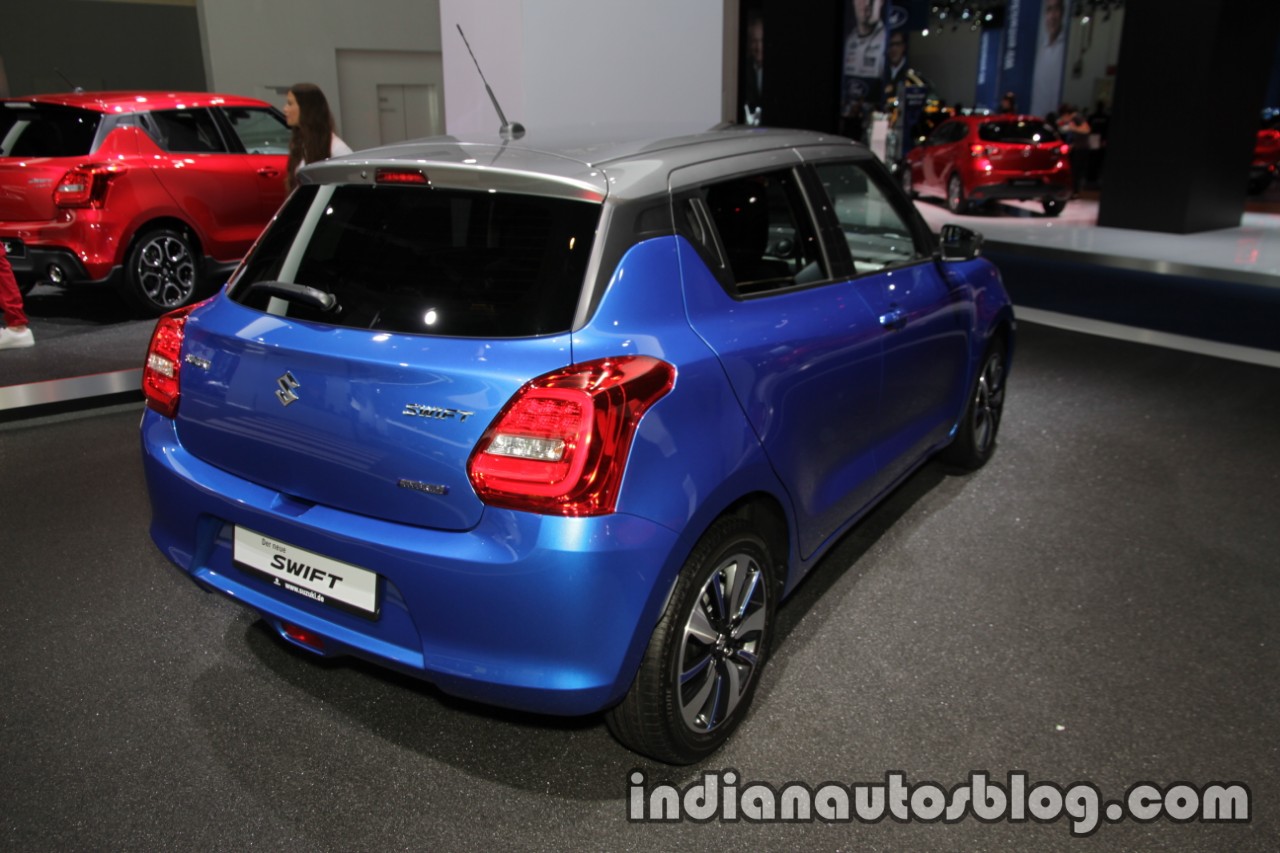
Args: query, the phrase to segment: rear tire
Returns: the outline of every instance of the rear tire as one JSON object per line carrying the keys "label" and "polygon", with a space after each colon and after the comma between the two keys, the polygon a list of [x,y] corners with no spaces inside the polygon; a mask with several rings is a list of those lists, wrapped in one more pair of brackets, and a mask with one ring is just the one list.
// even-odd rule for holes
{"label": "rear tire", "polygon": [[1065,201],[1054,199],[1042,199],[1042,205],[1046,216],[1052,217],[1056,217],[1062,212],[1065,207]]}
{"label": "rear tire", "polygon": [[157,316],[192,303],[198,295],[201,278],[199,258],[193,248],[194,242],[187,232],[161,227],[146,231],[138,236],[126,259],[123,282],[123,294],[132,305],[149,316]]}
{"label": "rear tire", "polygon": [[955,214],[962,214],[966,212],[969,206],[965,196],[962,182],[958,174],[953,174],[948,182],[947,203],[948,209]]}
{"label": "rear tire", "polygon": [[682,765],[702,760],[721,746],[746,715],[768,655],[778,590],[773,562],[767,545],[748,522],[735,516],[718,519],[697,543],[681,571],[665,611],[653,633],[634,681],[620,704],[606,712],[606,723],[615,737],[632,750],[666,763]]}

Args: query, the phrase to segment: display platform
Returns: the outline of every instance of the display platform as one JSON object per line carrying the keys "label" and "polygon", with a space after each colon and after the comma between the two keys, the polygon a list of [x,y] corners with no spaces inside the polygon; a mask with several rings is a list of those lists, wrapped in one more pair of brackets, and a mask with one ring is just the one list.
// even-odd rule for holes
{"label": "display platform", "polygon": [[951,214],[940,199],[921,198],[916,206],[935,230],[948,221],[960,223],[985,234],[985,254],[998,264],[1022,320],[1280,367],[1280,206],[1269,196],[1250,205],[1239,227],[1185,235],[1150,232],[1097,226],[1099,201],[1089,196],[1071,201],[1057,218],[1045,216],[1038,203],[1006,202],[964,215]]}

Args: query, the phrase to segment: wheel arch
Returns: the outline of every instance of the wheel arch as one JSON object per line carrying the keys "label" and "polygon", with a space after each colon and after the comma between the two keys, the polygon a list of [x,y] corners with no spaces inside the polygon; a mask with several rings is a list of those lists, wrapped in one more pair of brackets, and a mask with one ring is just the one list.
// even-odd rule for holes
{"label": "wheel arch", "polygon": [[173,215],[163,215],[147,219],[141,222],[133,228],[127,241],[123,241],[122,262],[127,259],[141,238],[152,231],[166,229],[176,230],[185,234],[190,242],[192,250],[200,260],[204,261],[204,242],[202,236],[194,225],[184,218]]}

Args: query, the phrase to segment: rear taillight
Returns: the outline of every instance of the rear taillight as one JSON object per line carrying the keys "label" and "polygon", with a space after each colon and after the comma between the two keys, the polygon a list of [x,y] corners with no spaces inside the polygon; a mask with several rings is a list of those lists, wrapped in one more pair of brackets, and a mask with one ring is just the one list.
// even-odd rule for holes
{"label": "rear taillight", "polygon": [[110,182],[124,172],[123,167],[111,164],[91,164],[78,167],[65,173],[54,189],[54,203],[65,208],[102,207]]}
{"label": "rear taillight", "polygon": [[568,516],[602,515],[614,511],[634,433],[643,414],[673,387],[676,370],[666,362],[646,356],[625,356],[574,365],[530,381],[513,396],[482,437],[468,462],[468,475],[479,497],[487,504],[513,509]]}
{"label": "rear taillight", "polygon": [[999,150],[994,146],[989,146],[978,143],[972,143],[970,146],[970,156],[976,159],[981,157],[994,155]]}
{"label": "rear taillight", "polygon": [[191,305],[166,314],[158,320],[149,344],[142,383],[146,406],[169,418],[175,417],[180,396],[180,356],[187,318],[196,305]]}
{"label": "rear taillight", "polygon": [[379,184],[404,184],[429,185],[430,181],[422,170],[414,169],[400,169],[380,168],[375,171],[375,182]]}

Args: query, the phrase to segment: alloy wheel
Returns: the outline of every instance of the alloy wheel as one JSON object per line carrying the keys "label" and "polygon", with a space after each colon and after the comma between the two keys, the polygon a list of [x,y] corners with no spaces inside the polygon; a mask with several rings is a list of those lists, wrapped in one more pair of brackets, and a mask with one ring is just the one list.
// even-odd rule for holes
{"label": "alloy wheel", "polygon": [[689,729],[701,733],[710,732],[729,719],[748,690],[760,664],[759,653],[765,638],[768,590],[765,576],[756,560],[746,553],[735,553],[725,559],[708,577],[684,626],[679,661],[679,705],[684,722]]}

